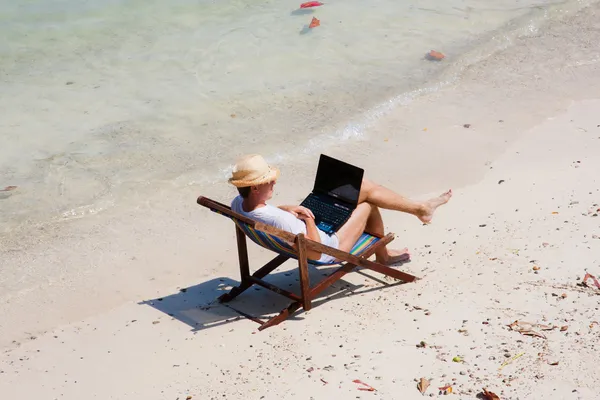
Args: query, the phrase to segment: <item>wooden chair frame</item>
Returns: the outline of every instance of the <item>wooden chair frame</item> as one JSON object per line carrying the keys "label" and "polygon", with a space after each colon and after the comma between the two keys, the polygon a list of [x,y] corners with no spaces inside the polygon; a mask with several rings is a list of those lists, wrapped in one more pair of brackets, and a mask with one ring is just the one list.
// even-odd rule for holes
{"label": "wooden chair frame", "polygon": [[[293,255],[298,261],[300,281],[300,294],[298,295],[262,280],[270,273],[286,261],[292,257],[286,254],[279,254],[251,275],[248,256],[246,236],[243,230],[236,224],[236,235],[241,279],[241,283],[229,292],[219,297],[219,301],[223,303],[229,302],[253,285],[258,285],[288,298],[294,301],[277,315],[266,321],[255,318],[250,318],[260,324],[259,331],[282,322],[301,307],[306,311],[311,309],[313,300],[323,291],[358,266],[407,282],[416,281],[417,277],[379,263],[368,260],[379,248],[388,244],[394,239],[394,233],[388,233],[358,256],[322,244],[306,238],[304,234],[295,235],[266,224],[252,220],[231,210],[230,207],[205,197],[199,196],[197,203],[225,216],[250,226],[257,230],[277,238],[290,244],[293,249]],[[311,250],[330,255],[341,261],[335,264],[341,265],[337,270],[314,286],[310,287],[310,282],[308,268],[309,260],[306,253]]]}

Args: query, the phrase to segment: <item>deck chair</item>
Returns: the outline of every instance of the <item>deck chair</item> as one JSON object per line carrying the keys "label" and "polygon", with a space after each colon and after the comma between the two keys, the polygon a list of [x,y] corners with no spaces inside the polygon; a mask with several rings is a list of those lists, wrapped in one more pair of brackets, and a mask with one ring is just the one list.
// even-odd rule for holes
{"label": "deck chair", "polygon": [[[231,210],[230,207],[205,197],[199,196],[197,203],[229,218],[235,223],[241,281],[240,285],[219,297],[220,302],[227,303],[242,293],[253,285],[258,285],[291,299],[292,303],[277,315],[266,321],[244,314],[243,315],[260,324],[259,331],[282,322],[301,307],[306,311],[311,310],[311,302],[320,293],[358,266],[407,282],[416,281],[416,277],[385,265],[367,260],[377,249],[390,243],[394,238],[393,232],[381,237],[366,233],[362,235],[349,253],[322,244],[306,238],[304,234],[296,235],[248,218]],[[300,294],[291,293],[262,279],[290,258],[298,260],[300,283]],[[246,237],[262,247],[279,254],[252,274],[250,273]],[[310,286],[308,263],[315,265],[341,265],[333,273],[314,286]],[[309,249],[335,257],[338,261],[331,264],[325,264],[306,258]]]}

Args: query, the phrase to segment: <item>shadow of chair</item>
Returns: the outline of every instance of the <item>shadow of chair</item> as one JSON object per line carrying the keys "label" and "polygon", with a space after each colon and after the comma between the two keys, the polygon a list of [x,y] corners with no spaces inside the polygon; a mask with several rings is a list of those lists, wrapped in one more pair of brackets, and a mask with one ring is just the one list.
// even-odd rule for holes
{"label": "shadow of chair", "polygon": [[[143,301],[137,304],[150,306],[190,326],[193,331],[200,331],[208,328],[221,326],[245,318],[252,320],[267,319],[276,314],[289,303],[288,299],[262,287],[255,287],[228,303],[222,303],[218,301],[219,297],[241,283],[226,277],[219,277],[196,285],[181,289],[176,293],[153,299]],[[373,291],[404,284],[402,281],[388,282],[363,271],[355,271],[378,285],[374,287],[363,284],[353,284],[343,279],[338,281],[326,289],[314,300],[313,305],[318,306],[332,300],[357,294],[363,294]],[[269,274],[268,281],[273,284],[294,291],[299,290],[300,282],[298,270],[285,270]],[[311,278],[317,279],[332,273],[336,268],[322,268],[310,267],[309,271]],[[300,310],[288,319],[291,321],[302,320],[304,311]]]}

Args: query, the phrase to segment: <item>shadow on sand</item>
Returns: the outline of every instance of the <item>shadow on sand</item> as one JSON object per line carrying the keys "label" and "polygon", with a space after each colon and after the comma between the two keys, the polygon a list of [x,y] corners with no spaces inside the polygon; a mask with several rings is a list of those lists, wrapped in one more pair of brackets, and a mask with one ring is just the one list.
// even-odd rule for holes
{"label": "shadow on sand", "polygon": [[[227,292],[233,287],[239,285],[238,281],[223,277],[210,280],[181,290],[177,293],[154,299],[140,302],[139,305],[148,305],[190,326],[193,331],[197,331],[230,323],[245,317],[253,320],[257,318],[265,320],[278,313],[290,304],[290,300],[273,292],[254,285],[229,303],[220,303],[217,298]],[[356,269],[351,274],[360,274],[378,284],[374,287],[361,284],[355,285],[341,279],[321,293],[317,299],[313,300],[313,309],[326,302],[342,297],[365,293],[404,284],[400,281],[392,283],[376,277],[369,272]],[[299,282],[297,269],[288,271],[273,272],[264,280],[283,288],[299,294]],[[322,268],[309,267],[312,286],[337,269],[336,267]],[[304,311],[300,309],[285,321],[302,320]]]}

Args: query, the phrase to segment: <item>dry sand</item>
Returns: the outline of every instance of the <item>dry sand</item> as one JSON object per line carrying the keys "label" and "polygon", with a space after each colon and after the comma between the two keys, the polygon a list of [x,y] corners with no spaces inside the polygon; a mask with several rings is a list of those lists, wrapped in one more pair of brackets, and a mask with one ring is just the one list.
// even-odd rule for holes
{"label": "dry sand", "polygon": [[[460,398],[473,398],[484,386],[504,398],[595,398],[600,379],[596,367],[600,362],[600,333],[599,290],[578,286],[586,270],[600,276],[600,248],[598,172],[600,168],[600,129],[596,113],[600,100],[575,103],[567,112],[540,125],[511,146],[492,166],[481,183],[457,190],[454,199],[437,216],[435,223],[423,228],[414,222],[396,241],[412,248],[414,261],[402,267],[424,278],[414,284],[392,284],[365,270],[348,276],[308,313],[301,313],[280,325],[257,334],[255,322],[239,318],[225,306],[209,303],[233,281],[216,275],[182,292],[170,287],[163,290],[164,297],[145,306],[130,303],[90,318],[55,329],[5,349],[2,355],[0,390],[8,398],[185,399],[187,395],[200,399],[234,398],[297,399],[361,398],[420,399],[414,378],[427,377],[432,383],[427,393],[438,394],[437,388],[450,383]],[[285,305],[279,297],[263,290],[252,290],[234,302],[237,308],[259,314],[274,313]],[[506,327],[516,320],[550,325],[557,328],[541,332],[546,338],[524,336]],[[353,380],[357,378],[375,387],[378,392],[359,392]],[[293,274],[282,272],[273,277],[276,282],[295,282]],[[501,369],[502,362],[523,355]],[[459,355],[461,363],[451,361]],[[399,226],[395,218],[389,224]]]}
{"label": "dry sand", "polygon": [[[306,313],[300,313],[278,326],[259,333],[255,323],[212,301],[237,280],[232,224],[220,217],[193,205],[193,192],[176,194],[190,204],[171,210],[173,220],[164,222],[169,228],[156,232],[149,223],[158,206],[148,201],[132,212],[137,222],[131,232],[110,231],[110,226],[85,226],[104,239],[91,243],[82,239],[76,248],[49,247],[47,253],[31,247],[27,256],[15,257],[15,269],[26,264],[31,272],[24,280],[38,280],[15,293],[4,294],[1,315],[0,394],[7,399],[170,399],[301,399],[364,398],[403,399],[421,398],[414,380],[423,377],[432,380],[426,394],[438,395],[438,387],[451,384],[456,398],[474,398],[484,386],[504,399],[531,398],[597,399],[600,332],[599,290],[578,285],[586,271],[600,276],[600,186],[598,181],[600,142],[598,51],[567,40],[582,25],[557,23],[558,37],[549,34],[525,40],[524,60],[532,60],[515,66],[512,81],[495,82],[483,63],[467,73],[465,85],[440,92],[383,119],[366,142],[336,150],[366,166],[373,179],[424,198],[453,186],[456,196],[438,213],[432,225],[423,227],[412,217],[385,212],[386,226],[399,235],[394,244],[412,249],[413,261],[401,267],[423,278],[414,284],[394,284],[367,270],[348,275]],[[278,312],[287,303],[275,294],[253,289],[236,299],[234,307],[261,315]],[[312,171],[299,168],[283,175],[276,199],[283,203],[297,200],[309,188]],[[553,39],[565,60],[548,60],[544,70],[535,67],[535,46]],[[506,326],[516,320],[549,325],[557,328],[541,332],[546,338],[521,335]],[[296,284],[291,262],[272,278],[281,285]],[[423,133],[410,139],[389,133],[394,123],[403,123],[399,129]],[[573,52],[587,52],[590,62],[566,67]],[[252,245],[250,252],[254,267],[270,255]],[[44,261],[55,269],[40,279],[35,267]],[[378,389],[373,392],[359,391],[354,379],[359,379]],[[501,64],[507,54],[499,53],[488,62]],[[81,266],[81,275],[64,273],[71,266]],[[588,24],[598,20],[592,11],[587,14]],[[389,154],[383,162],[372,155]],[[315,280],[324,271],[311,271]],[[102,260],[90,257],[96,249]],[[502,363],[520,355],[502,369]]]}

